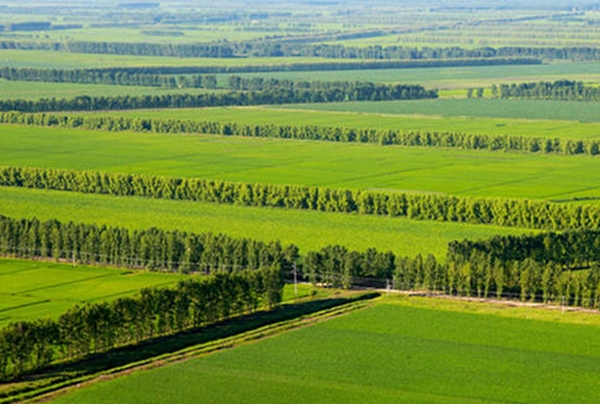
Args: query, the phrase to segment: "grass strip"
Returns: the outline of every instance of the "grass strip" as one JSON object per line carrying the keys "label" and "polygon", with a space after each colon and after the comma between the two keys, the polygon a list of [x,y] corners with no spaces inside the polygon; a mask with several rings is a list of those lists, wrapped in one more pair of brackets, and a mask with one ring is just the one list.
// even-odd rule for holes
{"label": "grass strip", "polygon": [[[26,376],[21,382],[10,386],[0,399],[0,404],[11,403],[45,396],[76,385],[107,377],[116,377],[135,371],[164,365],[176,361],[180,361],[264,338],[341,315],[367,306],[369,300],[379,296],[379,293],[359,293],[319,300],[308,300],[298,303],[284,305],[272,311],[264,311],[221,323],[215,326],[180,334],[172,337],[159,338],[137,346],[113,351],[103,355],[95,355],[83,361],[56,365],[51,367],[41,374]],[[28,383],[32,379],[34,384]]]}

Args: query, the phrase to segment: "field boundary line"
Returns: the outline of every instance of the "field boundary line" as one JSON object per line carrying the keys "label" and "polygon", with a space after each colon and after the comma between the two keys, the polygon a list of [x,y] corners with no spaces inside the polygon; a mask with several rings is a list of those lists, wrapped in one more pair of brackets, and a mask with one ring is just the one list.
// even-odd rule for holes
{"label": "field boundary line", "polygon": [[5,312],[23,308],[38,305],[48,303],[52,301],[48,299],[37,301],[31,303],[27,303],[3,309],[0,309],[0,312]]}
{"label": "field boundary line", "polygon": [[365,288],[359,290],[369,290],[378,292],[384,295],[389,293],[394,294],[404,295],[408,297],[418,297],[428,299],[434,299],[460,301],[476,303],[487,303],[496,306],[503,306],[511,308],[518,307],[525,307],[534,309],[551,310],[560,310],[566,312],[573,312],[586,313],[600,315],[600,310],[587,307],[562,305],[554,303],[545,303],[537,301],[532,302],[528,299],[527,301],[522,301],[515,298],[480,297],[476,296],[461,296],[429,291],[387,289]]}
{"label": "field boundary line", "polygon": [[115,274],[101,274],[103,275],[94,276],[86,278],[59,283],[48,286],[31,289],[19,292],[21,294],[26,295],[32,292],[35,292],[43,290],[51,289],[64,286],[83,282],[91,280],[109,277],[115,276]]}
{"label": "field boundary line", "polygon": [[31,403],[47,402],[72,390],[88,386],[99,381],[108,380],[126,376],[134,372],[161,367],[171,364],[201,357],[216,352],[276,336],[282,333],[308,326],[372,306],[372,302],[366,299],[376,298],[379,294],[371,296],[367,295],[359,300],[354,300],[344,304],[324,309],[313,313],[301,315],[295,318],[270,324],[239,334],[214,340],[166,354],[134,362],[123,366],[76,378],[22,393],[21,395],[0,399],[1,404],[16,402]]}

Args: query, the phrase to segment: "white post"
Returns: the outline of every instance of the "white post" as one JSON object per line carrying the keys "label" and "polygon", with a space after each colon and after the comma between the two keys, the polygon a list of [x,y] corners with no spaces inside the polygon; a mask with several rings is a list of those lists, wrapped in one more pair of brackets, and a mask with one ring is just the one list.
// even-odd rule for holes
{"label": "white post", "polygon": [[298,295],[297,276],[297,268],[296,263],[293,263],[294,281],[294,291],[296,298]]}

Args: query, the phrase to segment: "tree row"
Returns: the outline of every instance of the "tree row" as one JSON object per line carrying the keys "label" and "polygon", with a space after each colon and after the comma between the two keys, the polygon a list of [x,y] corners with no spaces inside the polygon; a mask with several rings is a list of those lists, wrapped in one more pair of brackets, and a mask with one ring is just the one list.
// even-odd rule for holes
{"label": "tree row", "polygon": [[485,298],[504,298],[535,302],[586,307],[600,309],[600,267],[596,261],[589,269],[578,270],[553,262],[544,264],[529,258],[511,261],[491,260],[486,255],[474,253],[468,261],[458,263],[450,261],[443,264],[438,263],[433,256],[397,259],[394,273],[393,284],[396,289],[410,291],[434,292],[455,295]]}
{"label": "tree row", "polygon": [[[466,296],[519,298],[525,300],[600,308],[600,231],[578,231],[556,234],[497,237],[483,241],[459,241],[449,244],[446,262],[439,262],[432,256],[401,257],[371,248],[363,252],[353,251],[341,246],[330,246],[299,256],[294,245],[282,250],[277,242],[265,244],[255,264],[246,263],[243,243],[221,245],[218,250],[227,250],[228,259],[213,267],[203,265],[198,254],[212,249],[207,244],[231,239],[224,236],[206,238],[200,249],[191,242],[190,234],[158,230],[136,231],[110,227],[27,219],[18,220],[0,216],[0,252],[6,255],[33,258],[75,259],[81,262],[139,267],[144,263],[148,268],[185,271],[191,268],[209,268],[214,275],[207,278],[193,278],[180,282],[175,289],[144,289],[138,297],[76,307],[63,314],[57,321],[44,320],[14,323],[0,331],[0,376],[8,379],[60,360],[77,359],[86,355],[201,326],[254,310],[262,304],[271,307],[281,300],[282,272],[292,262],[302,261],[301,270],[309,281],[323,286],[349,288],[364,279],[388,279],[388,286],[401,290],[441,292]],[[95,245],[99,249],[92,253],[81,250]],[[197,260],[184,258],[196,254]],[[181,259],[176,268],[173,259]]]}
{"label": "tree row", "polygon": [[260,41],[218,42],[187,44],[173,44],[85,41],[47,42],[2,40],[0,44],[0,49],[39,50],[80,53],[193,58],[273,57],[315,57],[341,59],[362,59],[381,60],[398,59],[402,60],[425,59],[475,58],[479,59],[501,57],[530,57],[554,60],[599,60],[600,50],[594,47],[540,47],[520,46],[463,48],[455,46],[443,47],[382,46],[378,45],[363,46],[334,44],[307,44],[264,40]]}
{"label": "tree row", "polygon": [[[449,245],[449,251],[445,262],[439,262],[433,255],[409,257],[395,256],[392,252],[382,253],[370,248],[365,252],[352,251],[342,246],[328,246],[316,252],[309,252],[304,258],[303,272],[307,279],[317,285],[346,288],[364,283],[408,291],[431,292],[486,298],[490,297],[569,305],[600,309],[600,232],[581,232],[515,237],[523,244],[516,254],[510,251],[508,256],[487,252],[481,249],[465,247],[475,245],[495,245],[502,237],[476,242],[470,241],[454,242]],[[529,249],[525,246],[532,238],[548,244],[544,247]],[[464,247],[460,254],[455,253],[459,246]],[[556,245],[549,244],[562,237]],[[541,260],[539,254],[548,254]]]}
{"label": "tree row", "polygon": [[[182,74],[178,75],[154,73],[144,73],[115,70],[89,69],[50,69],[3,67],[0,71],[0,78],[12,81],[25,81],[67,83],[162,87],[171,88],[197,88],[214,89],[218,88],[217,77],[213,74]],[[372,94],[408,91],[422,91],[422,89],[405,86],[378,84],[366,82],[332,81],[310,81],[257,77],[246,78],[234,75],[229,77],[221,88],[239,91],[268,91],[272,90],[303,91],[318,91],[338,89],[345,92],[351,100],[360,99],[367,100],[373,97],[384,99],[384,97]]]}
{"label": "tree row", "polygon": [[200,74],[176,76],[172,75],[114,71],[102,71],[91,69],[51,69],[3,67],[0,71],[0,78],[11,81],[27,81],[61,83],[96,84],[128,86],[141,86],[175,88],[198,88],[215,89],[217,85],[217,77],[213,74]]}
{"label": "tree row", "polygon": [[477,241],[467,240],[451,242],[448,247],[443,280],[446,284],[442,289],[438,285],[432,288],[430,281],[423,281],[424,276],[411,276],[406,284],[427,289],[480,297],[496,296],[500,297],[509,296],[527,300],[588,307],[600,308],[600,231],[577,230],[560,233],[547,233],[535,235],[507,236],[496,236],[490,239]]}
{"label": "tree row", "polygon": [[180,94],[133,96],[79,96],[69,99],[44,98],[36,100],[6,100],[0,101],[0,111],[41,112],[64,111],[84,111],[173,108],[188,108],[226,106],[238,106],[297,103],[315,103],[352,101],[379,101],[409,99],[422,99],[437,98],[437,90],[427,90],[418,85],[373,85],[368,83],[355,86],[350,88],[302,89],[286,90],[282,88],[274,88],[269,90],[244,92],[236,91],[224,93]]}
{"label": "tree row", "polygon": [[518,99],[566,100],[567,101],[596,101],[600,100],[600,88],[591,86],[586,86],[583,82],[566,80],[558,80],[560,81],[548,82],[543,81],[527,83],[513,84],[504,84],[492,86],[492,96],[507,99],[513,98]]}
{"label": "tree row", "polygon": [[515,58],[451,59],[387,60],[360,60],[346,61],[281,63],[275,64],[249,65],[183,66],[132,66],[96,68],[84,69],[85,72],[105,74],[110,73],[175,75],[180,74],[220,74],[295,71],[320,71],[343,70],[388,69],[419,68],[479,66],[512,65],[537,65],[543,62],[538,58],[516,57]]}
{"label": "tree row", "polygon": [[600,229],[600,205],[557,203],[543,201],[518,199],[463,197],[440,194],[393,192],[272,184],[242,183],[194,178],[179,178],[145,175],[82,171],[47,168],[0,167],[0,185],[9,186],[103,194],[211,202],[249,206],[315,210],[320,211],[381,215],[422,220],[448,221],[553,230]]}
{"label": "tree row", "polygon": [[444,131],[389,129],[356,128],[341,126],[261,124],[256,123],[250,124],[215,121],[203,121],[166,118],[143,118],[103,115],[67,115],[47,113],[26,113],[11,111],[0,113],[0,123],[16,124],[36,126],[58,126],[68,128],[82,128],[88,130],[147,132],[164,133],[188,133],[251,137],[263,137],[341,142],[375,143],[385,145],[458,148],[468,150],[514,151],[534,153],[559,153],[567,155],[577,155],[582,154],[594,156],[600,154],[600,140],[590,139],[579,140],[575,139],[494,134],[474,134]]}
{"label": "tree row", "polygon": [[284,269],[289,269],[296,258],[298,249],[293,245],[283,246],[277,242],[266,243],[250,239],[235,239],[222,234],[181,232],[176,230],[171,231],[155,228],[143,230],[134,230],[123,228],[52,220],[43,222],[36,219],[26,219],[18,220],[0,215],[0,254],[14,256],[20,258],[41,258],[67,261],[75,263],[108,265],[135,269],[164,270],[175,272],[208,274],[220,271],[252,270],[276,265]]}
{"label": "tree row", "polygon": [[252,311],[262,306],[272,308],[281,301],[283,285],[280,269],[276,265],[253,271],[244,271],[232,273],[222,272],[206,277],[191,277],[178,283],[175,287],[147,288],[132,297],[122,297],[110,302],[92,303],[76,306],[63,313],[57,320],[47,319],[12,323],[0,330],[0,380],[9,380],[61,361],[79,360],[91,354],[102,353],[118,347],[131,345],[160,336],[171,335],[187,330],[202,327]]}
{"label": "tree row", "polygon": [[500,262],[504,263],[510,261],[521,261],[528,258],[543,265],[554,262],[566,267],[584,268],[589,266],[593,263],[600,262],[600,230],[576,230],[561,233],[549,232],[536,235],[504,236],[498,236],[485,240],[475,241],[471,240],[455,241],[449,244],[447,259],[451,262],[461,263],[468,262],[471,257],[476,254],[484,256],[490,261]]}

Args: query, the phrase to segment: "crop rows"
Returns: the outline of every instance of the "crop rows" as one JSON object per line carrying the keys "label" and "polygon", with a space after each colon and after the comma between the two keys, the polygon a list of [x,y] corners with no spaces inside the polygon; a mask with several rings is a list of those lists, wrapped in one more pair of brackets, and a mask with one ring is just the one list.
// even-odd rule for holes
{"label": "crop rows", "polygon": [[[388,299],[382,304],[322,323],[221,352],[118,379],[99,383],[88,389],[80,389],[58,399],[56,403],[103,402],[118,394],[122,403],[135,403],[150,396],[165,402],[174,399],[190,404],[200,396],[207,400],[256,403],[264,402],[285,403],[292,399],[299,403],[312,403],[324,400],[331,403],[429,402],[459,403],[476,403],[498,401],[547,402],[549,391],[557,401],[595,401],[599,398],[597,390],[588,388],[595,384],[599,353],[596,346],[581,345],[580,341],[594,339],[598,330],[597,319],[592,316],[580,319],[590,324],[568,324],[566,319],[579,317],[542,312],[537,320],[518,318],[535,311],[456,304],[445,302]],[[540,333],[554,338],[539,338]]]}

